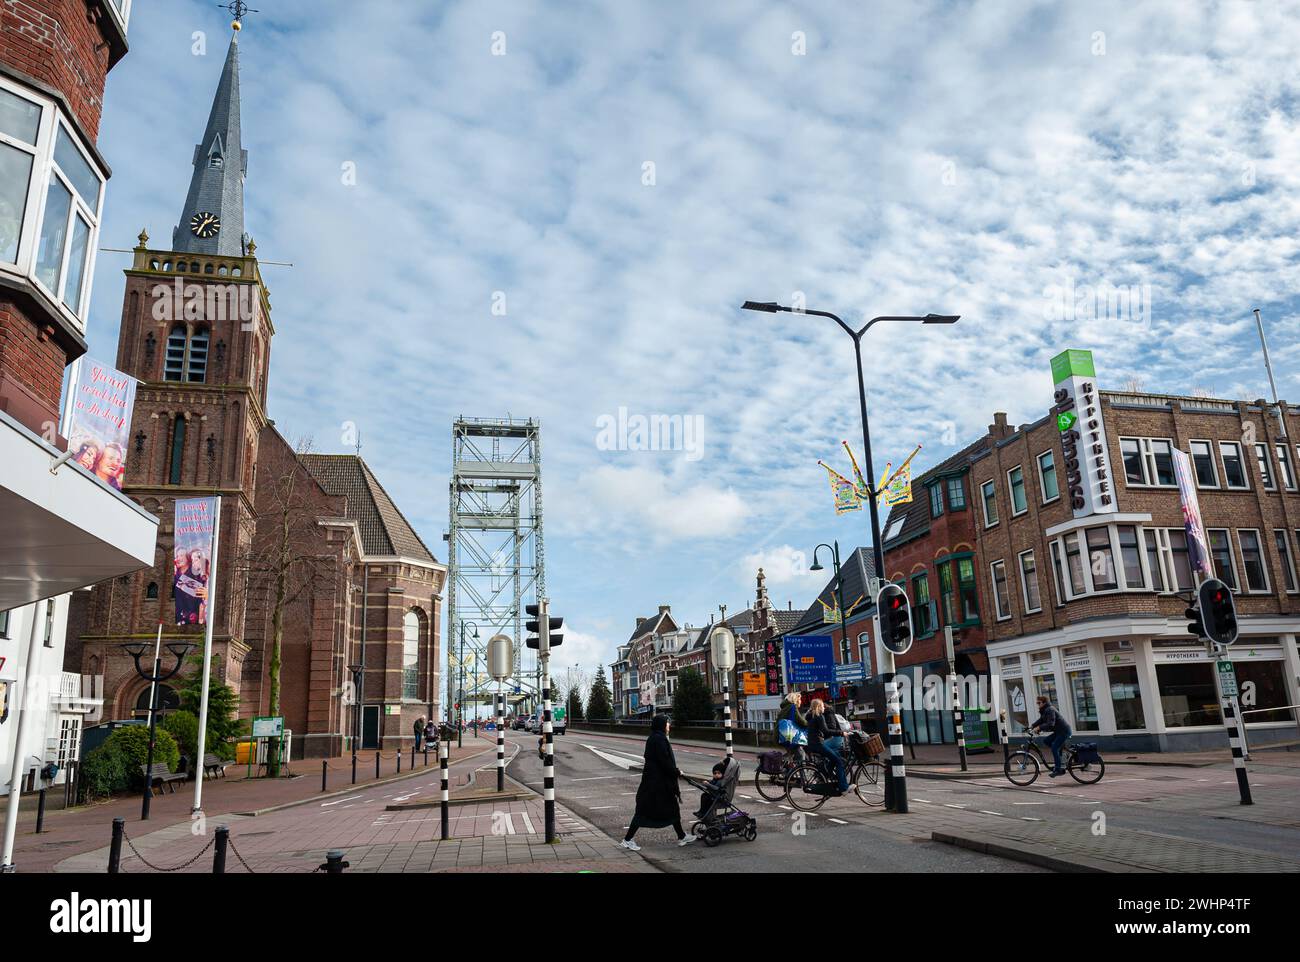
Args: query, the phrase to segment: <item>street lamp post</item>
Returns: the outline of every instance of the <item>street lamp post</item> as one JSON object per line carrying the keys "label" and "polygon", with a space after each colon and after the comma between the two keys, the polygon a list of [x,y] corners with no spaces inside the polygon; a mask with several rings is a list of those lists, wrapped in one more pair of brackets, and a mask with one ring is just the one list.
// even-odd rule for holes
{"label": "street lamp post", "polygon": [[[857,373],[864,454],[867,476],[869,508],[876,580],[883,579],[885,570],[877,507],[877,497],[871,448],[861,347],[862,339],[872,326],[881,321],[911,322],[926,324],[954,324],[961,315],[875,316],[856,331],[835,314],[823,311],[796,309],[773,302],[745,301],[741,309],[770,313],[788,312],[824,317],[833,320],[853,341]],[[887,770],[886,787],[886,806],[895,812],[904,813],[908,812],[905,784],[901,778],[895,791],[894,766],[901,766],[901,730],[897,688],[894,676],[893,654],[878,644],[881,655],[881,670],[889,700],[890,766]]]}
{"label": "street lamp post", "polygon": [[845,649],[848,638],[847,611],[844,604],[843,589],[843,581],[841,571],[841,558],[837,539],[831,544],[821,543],[815,547],[811,571],[817,571],[824,570],[818,561],[818,553],[823,547],[832,552],[833,567],[836,581],[835,595],[840,616],[841,638],[841,650]]}
{"label": "street lamp post", "polygon": [[[156,721],[161,682],[168,680],[179,672],[189,651],[194,645],[190,643],[169,643],[166,647],[175,659],[175,665],[164,674],[161,667],[161,627],[160,623],[154,655],[152,671],[148,672],[141,666],[141,660],[148,650],[147,645],[142,643],[123,644],[123,649],[132,656],[136,673],[151,684],[149,712],[149,727],[144,790],[142,801],[141,820],[149,820],[152,794],[152,772],[156,735]],[[201,765],[203,746],[197,745],[195,751],[198,756],[197,763]]]}
{"label": "street lamp post", "polygon": [[353,692],[352,690],[353,710],[352,765],[352,784],[356,783],[357,760],[361,729],[361,714],[362,708],[360,699],[361,679],[363,665],[359,664],[348,665],[348,669],[352,676]]}
{"label": "street lamp post", "polygon": [[479,637],[479,628],[476,623],[462,621],[460,625],[459,672],[459,689],[457,703],[457,740],[458,748],[463,747],[463,720],[465,695],[464,658],[465,630],[467,625],[473,627],[474,631],[473,637],[477,641]]}

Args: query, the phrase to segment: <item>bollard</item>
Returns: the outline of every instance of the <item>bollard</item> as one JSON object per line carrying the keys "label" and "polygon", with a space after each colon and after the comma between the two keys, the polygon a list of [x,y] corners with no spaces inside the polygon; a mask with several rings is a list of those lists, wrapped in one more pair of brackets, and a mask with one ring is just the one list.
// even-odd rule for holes
{"label": "bollard", "polygon": [[119,874],[122,843],[124,833],[125,821],[123,817],[115,817],[113,821],[108,868],[108,874]]}
{"label": "bollard", "polygon": [[226,852],[229,839],[229,828],[225,825],[218,825],[215,831],[215,839],[212,874],[225,874]]}
{"label": "bollard", "polygon": [[352,764],[351,781],[355,786],[357,779],[357,756],[354,751],[352,758]]}
{"label": "bollard", "polygon": [[46,803],[46,788],[42,787],[39,792],[38,805],[35,830],[35,834],[42,834]]}
{"label": "bollard", "polygon": [[401,760],[402,756],[399,748],[395,753],[396,761],[396,773],[399,774],[401,773]]}
{"label": "bollard", "polygon": [[440,786],[441,814],[441,837],[444,841],[449,838],[449,793],[448,770],[448,761],[449,743],[445,740],[440,743],[440,752],[439,750],[441,782]]}
{"label": "bollard", "polygon": [[326,760],[322,760],[322,776],[321,791],[324,792],[327,790],[327,772],[328,764]]}
{"label": "bollard", "polygon": [[326,853],[326,862],[319,866],[318,870],[326,872],[326,874],[341,874],[345,868],[349,867],[349,863],[344,860],[344,853],[340,850],[331,850]]}
{"label": "bollard", "polygon": [[428,767],[428,746],[426,742],[424,749],[424,767]]}
{"label": "bollard", "polygon": [[380,778],[380,752],[377,751],[375,757],[375,778],[378,779]]}
{"label": "bollard", "polygon": [[414,770],[416,766],[416,754],[417,750],[414,745],[411,750],[410,769]]}

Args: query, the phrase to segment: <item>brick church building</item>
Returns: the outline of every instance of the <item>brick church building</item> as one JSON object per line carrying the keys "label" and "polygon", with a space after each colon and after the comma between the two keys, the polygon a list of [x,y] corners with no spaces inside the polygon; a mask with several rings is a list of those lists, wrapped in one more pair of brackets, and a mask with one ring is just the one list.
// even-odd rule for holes
{"label": "brick church building", "polygon": [[[280,433],[266,411],[270,346],[275,333],[270,299],[251,238],[244,232],[243,191],[249,155],[241,146],[238,42],[232,38],[202,140],[194,149],[192,181],[168,247],[152,247],[142,231],[127,275],[116,366],[138,380],[126,494],[160,520],[154,566],[77,593],[69,619],[67,669],[104,677],[104,716],[110,720],[145,716],[150,692],[121,645],[153,638],[161,622],[164,639],[203,643],[202,627],[175,625],[172,564],[174,500],[219,495],[222,503],[213,628],[214,675],[239,692],[241,718],[271,714],[276,608],[280,609],[279,710],[293,736],[292,757],[334,755],[349,749],[353,731],[361,732],[362,747],[396,748],[411,740],[414,719],[439,714],[441,605],[446,573],[359,456],[299,452]],[[175,692],[168,689],[161,703],[175,704]],[[363,666],[355,699],[355,666]]]}

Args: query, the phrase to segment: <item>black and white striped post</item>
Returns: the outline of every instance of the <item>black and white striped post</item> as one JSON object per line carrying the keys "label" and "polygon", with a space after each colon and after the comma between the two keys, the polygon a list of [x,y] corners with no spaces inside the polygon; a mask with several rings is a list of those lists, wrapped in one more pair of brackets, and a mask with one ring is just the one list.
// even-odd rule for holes
{"label": "black and white striped post", "polygon": [[543,733],[544,745],[543,770],[545,840],[548,844],[555,842],[555,792],[552,713],[548,656],[542,656]]}
{"label": "black and white striped post", "polygon": [[730,679],[735,667],[735,635],[725,624],[725,606],[722,606],[723,622],[713,629],[709,636],[714,669],[722,675],[724,733],[726,754],[729,759],[734,757],[732,720],[730,700]]}
{"label": "black and white striped post", "polygon": [[442,738],[439,745],[441,820],[441,837],[444,841],[449,838],[449,778],[448,767],[449,739]]}
{"label": "black and white striped post", "polygon": [[1228,735],[1240,797],[1240,805],[1253,805],[1253,800],[1246,770],[1241,727],[1241,719],[1236,697],[1228,697],[1223,700],[1223,713]]}
{"label": "black and white striped post", "polygon": [[490,639],[488,645],[488,664],[489,672],[497,682],[498,688],[495,700],[496,706],[497,766],[497,792],[504,792],[505,755],[504,722],[505,696],[501,686],[513,669],[513,641],[508,635],[497,634]]}
{"label": "black and white striped post", "polygon": [[968,771],[968,766],[964,728],[964,714],[960,694],[960,687],[956,670],[954,640],[951,626],[945,626],[944,631],[951,681],[952,708],[961,770],[964,772]]}

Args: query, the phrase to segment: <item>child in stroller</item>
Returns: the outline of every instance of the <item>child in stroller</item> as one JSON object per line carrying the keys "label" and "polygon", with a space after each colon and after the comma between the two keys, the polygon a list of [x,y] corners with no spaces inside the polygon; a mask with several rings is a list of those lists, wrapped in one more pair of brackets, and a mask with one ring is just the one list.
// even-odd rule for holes
{"label": "child in stroller", "polygon": [[682,775],[685,781],[702,791],[700,809],[695,814],[698,820],[692,826],[691,831],[710,847],[717,846],[727,835],[738,835],[752,842],[757,836],[757,821],[734,806],[733,802],[739,779],[740,767],[733,757],[713,765],[713,777],[708,783]]}

